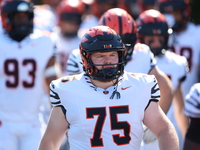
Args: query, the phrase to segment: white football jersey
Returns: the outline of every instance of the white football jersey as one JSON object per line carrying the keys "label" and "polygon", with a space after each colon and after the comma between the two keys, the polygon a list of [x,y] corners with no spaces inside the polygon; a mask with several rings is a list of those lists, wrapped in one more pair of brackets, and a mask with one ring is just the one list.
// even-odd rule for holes
{"label": "white football jersey", "polygon": [[[66,118],[70,125],[68,132],[68,138],[71,150],[75,150],[79,149],[83,150],[96,149],[100,150],[101,149],[109,150],[113,149],[120,150],[139,150],[143,135],[143,129],[142,125],[145,110],[148,106],[150,101],[158,102],[160,98],[160,93],[157,81],[153,75],[137,74],[129,73],[125,72],[122,79],[118,84],[117,90],[120,94],[120,99],[115,98],[111,99],[110,98],[116,87],[112,86],[105,90],[95,86],[88,81],[90,81],[86,76],[82,74],[71,76],[67,76],[53,81],[50,86],[50,99],[53,106],[63,106],[66,111]],[[76,93],[78,89],[79,94]]]}
{"label": "white football jersey", "polygon": [[41,101],[44,91],[43,81],[44,77],[44,72],[47,64],[50,58],[54,55],[55,49],[54,42],[52,42],[51,38],[44,36],[40,36],[32,34],[20,42],[17,42],[13,40],[6,35],[1,33],[0,38],[0,98],[0,118],[10,121],[16,121],[20,122],[38,120],[39,106],[41,105],[42,101]]}
{"label": "white football jersey", "polygon": [[[138,43],[137,43],[134,48],[133,55],[132,53],[132,58],[125,66],[125,70],[129,72],[139,73],[143,73],[148,74],[151,70],[151,69],[155,67],[156,63],[156,61],[153,54],[150,50],[148,46],[144,44]],[[80,63],[82,62],[79,49],[78,49],[71,51],[67,64],[67,73],[68,75],[73,74],[78,74],[83,72],[83,65]]]}
{"label": "white football jersey", "polygon": [[186,76],[188,72],[188,68],[187,59],[183,56],[181,56],[169,51],[165,51],[167,52],[163,55],[159,57],[157,55],[155,58],[157,62],[157,65],[161,71],[163,71],[170,79],[172,83],[174,90],[176,90],[180,80],[184,79]]}
{"label": "white football jersey", "polygon": [[[188,71],[188,67],[186,58],[183,56],[181,56],[169,51],[165,51],[167,52],[163,55],[159,57],[157,55],[155,58],[157,62],[157,65],[161,71],[163,71],[171,80],[174,91],[175,90],[178,88],[179,81],[183,81],[183,80],[186,76]],[[177,124],[176,120],[174,116],[174,107],[173,103],[172,103],[167,113],[167,116],[174,126],[178,135],[179,139],[180,149],[182,149],[183,139],[182,140],[182,135],[180,134],[180,130]],[[159,150],[158,143],[159,142],[152,142],[152,143],[144,145],[145,147],[146,145],[146,150]]]}
{"label": "white football jersey", "polygon": [[198,76],[200,64],[200,41],[199,43],[200,35],[200,26],[197,26],[191,23],[188,23],[186,30],[180,33],[176,33],[172,34],[169,40],[169,44],[170,50],[176,53],[177,54],[185,56],[188,62],[189,70],[189,72],[186,79],[183,83],[182,85],[183,93],[184,96],[188,93],[190,89],[193,84],[198,82]]}
{"label": "white football jersey", "polygon": [[60,62],[62,69],[62,76],[65,76],[67,71],[66,64],[67,66],[67,61],[72,50],[77,49],[79,46],[81,40],[80,37],[76,36],[72,38],[67,38],[63,37],[61,33],[59,32],[56,33],[58,41],[57,42],[59,46],[58,53],[59,62]]}
{"label": "white football jersey", "polygon": [[188,94],[186,95],[185,110],[184,112],[186,116],[196,118],[200,118],[200,83],[197,83],[193,85],[190,90]]}
{"label": "white football jersey", "polygon": [[79,49],[76,49],[72,50],[67,61],[67,67],[66,65],[67,70],[67,74],[69,75],[82,73],[83,71],[83,66],[81,62],[82,62],[81,58],[80,51]]}
{"label": "white football jersey", "polygon": [[132,58],[125,66],[125,70],[129,72],[139,73],[143,73],[148,74],[152,69],[153,68],[155,67],[156,63],[156,61],[153,54],[150,50],[148,46],[144,44],[138,43],[134,46],[134,52],[133,50]]}

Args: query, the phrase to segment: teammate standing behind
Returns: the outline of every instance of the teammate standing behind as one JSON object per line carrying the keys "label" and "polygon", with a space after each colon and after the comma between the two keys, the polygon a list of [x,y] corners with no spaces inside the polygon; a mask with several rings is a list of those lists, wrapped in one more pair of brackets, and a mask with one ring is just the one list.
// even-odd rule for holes
{"label": "teammate standing behind", "polygon": [[185,110],[184,114],[190,118],[190,122],[185,139],[184,147],[183,150],[199,150],[200,148],[200,132],[199,128],[200,124],[200,89],[200,83],[196,83],[191,87],[190,91],[187,95],[186,97]]}
{"label": "teammate standing behind", "polygon": [[[167,51],[167,46],[169,34],[168,32],[170,31],[166,20],[163,14],[156,10],[150,9],[151,10],[147,10],[140,14],[136,22],[138,29],[138,33],[139,41],[148,45],[153,53],[156,59],[158,67],[171,79],[175,92],[173,102],[174,105],[171,106],[169,112],[168,110],[167,116],[173,124],[177,124],[178,122],[178,127],[177,131],[182,133],[179,137],[179,142],[183,144],[183,137],[185,137],[185,135],[188,125],[188,120],[183,113],[184,109],[184,101],[182,93],[181,86],[182,82],[185,80],[188,70],[187,61],[185,57],[181,56],[169,51]],[[157,143],[153,142],[155,138],[152,137],[149,132],[149,136],[145,137],[144,136],[144,141],[146,141],[146,150],[154,150],[159,149]],[[182,146],[180,146],[180,149],[182,150]]]}
{"label": "teammate standing behind", "polygon": [[42,129],[44,126],[43,122],[39,116],[41,104],[44,103],[41,100],[44,93],[44,87],[43,82],[45,77],[45,81],[48,85],[52,80],[57,78],[56,73],[54,53],[55,53],[55,45],[49,37],[39,36],[33,33],[33,19],[34,15],[33,10],[33,4],[22,0],[15,1],[6,1],[1,3],[1,11],[2,25],[4,30],[4,34],[0,34],[0,80],[1,84],[0,89],[0,150],[36,150],[42,135]]}
{"label": "teammate standing behind", "polygon": [[182,85],[182,89],[184,97],[186,96],[186,95],[189,91],[192,85],[198,82],[199,81],[200,63],[200,41],[199,43],[200,35],[200,26],[198,26],[190,22],[189,23],[190,14],[189,1],[185,0],[169,0],[161,1],[163,0],[158,0],[159,8],[160,13],[171,15],[172,19],[172,20],[168,21],[168,22],[173,30],[173,34],[170,37],[168,47],[169,45],[169,50],[173,52],[182,56],[185,56],[188,62],[189,70],[189,72],[186,79],[183,83]]}
{"label": "teammate standing behind", "polygon": [[[163,150],[178,150],[178,140],[173,126],[158,105],[160,94],[158,84],[156,78],[151,75],[129,73],[124,71],[125,59],[125,47],[119,35],[113,30],[106,26],[97,26],[92,28],[84,35],[80,44],[80,51],[84,69],[84,73],[77,75],[64,77],[53,81],[50,85],[50,98],[53,106],[50,119],[45,133],[40,143],[39,150],[58,150],[63,137],[67,131],[71,150],[79,149],[83,150],[94,149],[119,149],[126,149],[139,150],[143,134],[143,123],[148,127],[149,127],[159,140],[160,148]],[[83,94],[77,94],[77,88],[79,92]]]}
{"label": "teammate standing behind", "polygon": [[83,0],[63,0],[56,8],[59,20],[58,22],[57,31],[56,29],[55,34],[58,38],[59,50],[59,61],[61,65],[62,69],[62,76],[65,76],[66,74],[66,65],[70,52],[74,49],[78,48],[79,42],[80,44],[81,39],[78,34],[78,32],[81,22],[82,24],[82,19],[85,9],[85,4],[81,1]]}

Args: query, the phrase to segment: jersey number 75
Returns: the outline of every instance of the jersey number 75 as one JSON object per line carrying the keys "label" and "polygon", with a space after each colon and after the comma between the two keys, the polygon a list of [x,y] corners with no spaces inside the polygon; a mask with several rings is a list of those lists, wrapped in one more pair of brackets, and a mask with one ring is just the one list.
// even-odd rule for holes
{"label": "jersey number 75", "polygon": [[[120,134],[116,134],[112,135],[113,139],[115,144],[120,145],[122,145],[129,144],[129,143],[131,139],[130,134],[130,124],[126,121],[118,121],[118,119],[117,119],[119,114],[128,114],[129,112],[129,106],[127,105],[123,106],[110,106],[109,108],[110,122],[111,130],[123,130],[124,136],[120,136]],[[87,120],[88,119],[94,119],[95,114],[98,117],[96,121],[96,124],[94,129],[93,136],[90,140],[91,142],[91,147],[104,147],[103,140],[101,137],[102,132],[104,124],[106,117],[106,107],[93,107],[91,108],[86,108],[87,115],[86,113]]]}

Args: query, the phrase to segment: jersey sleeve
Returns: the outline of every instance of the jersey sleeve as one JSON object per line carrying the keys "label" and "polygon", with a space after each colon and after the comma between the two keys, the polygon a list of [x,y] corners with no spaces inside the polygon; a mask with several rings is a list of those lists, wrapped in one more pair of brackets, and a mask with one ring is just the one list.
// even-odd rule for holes
{"label": "jersey sleeve", "polygon": [[200,118],[200,83],[196,83],[198,84],[194,84],[191,88],[188,94],[186,95],[185,108],[184,112],[186,116],[192,117],[195,118]]}
{"label": "jersey sleeve", "polygon": [[50,86],[50,101],[53,107],[54,106],[61,106],[62,105],[61,102],[59,95],[57,91],[57,87],[56,86],[55,81],[53,81],[51,82],[49,88]]}
{"label": "jersey sleeve", "polygon": [[67,75],[79,74],[83,72],[83,65],[80,63],[82,62],[79,49],[76,49],[74,50],[70,53],[69,58],[67,62]]}
{"label": "jersey sleeve", "polygon": [[148,84],[151,84],[151,96],[149,100],[149,102],[146,107],[145,109],[145,111],[148,106],[149,106],[150,102],[153,102],[151,101],[155,102],[159,102],[160,100],[160,90],[158,84],[158,82],[154,75],[148,75],[148,78],[150,79],[148,79],[150,83]]}

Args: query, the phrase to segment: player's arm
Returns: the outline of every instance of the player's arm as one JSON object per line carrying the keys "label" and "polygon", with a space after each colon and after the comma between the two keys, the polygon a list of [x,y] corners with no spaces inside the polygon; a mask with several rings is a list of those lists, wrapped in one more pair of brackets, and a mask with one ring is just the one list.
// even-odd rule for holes
{"label": "player's arm", "polygon": [[188,116],[187,118],[184,114],[184,100],[181,88],[181,82],[180,80],[177,90],[175,92],[173,101],[174,107],[174,114],[178,125],[183,136],[184,138],[189,124],[189,121]]}
{"label": "player's arm", "polygon": [[49,121],[47,125],[47,127],[45,132],[42,138],[40,143],[39,148],[38,150],[59,150],[60,148],[61,143],[64,136],[69,126],[69,123],[68,123],[62,110],[61,107],[53,107],[51,113]]}
{"label": "player's arm", "polygon": [[178,138],[176,134],[176,132],[172,124],[161,109],[157,102],[151,102],[149,106],[147,108],[145,112],[143,123],[145,124],[156,137],[158,139],[160,150],[178,150],[179,145],[178,142]]}
{"label": "player's arm", "polygon": [[159,104],[162,109],[165,113],[167,113],[172,102],[173,96],[174,96],[172,83],[171,82],[169,78],[168,79],[167,75],[162,72],[159,68],[155,66],[150,72],[149,74],[151,75],[155,75],[156,78],[158,82],[158,84],[160,88],[161,96],[161,100],[160,98]]}

